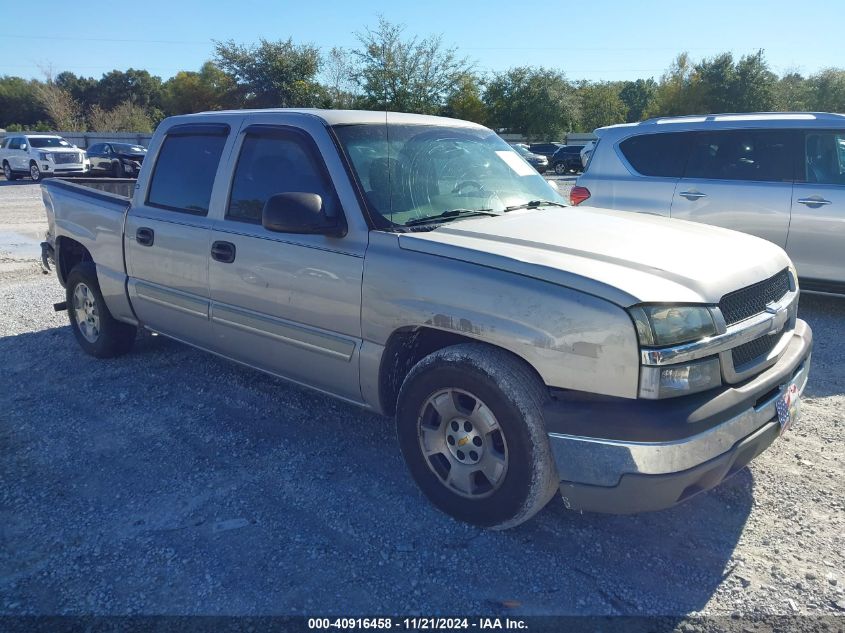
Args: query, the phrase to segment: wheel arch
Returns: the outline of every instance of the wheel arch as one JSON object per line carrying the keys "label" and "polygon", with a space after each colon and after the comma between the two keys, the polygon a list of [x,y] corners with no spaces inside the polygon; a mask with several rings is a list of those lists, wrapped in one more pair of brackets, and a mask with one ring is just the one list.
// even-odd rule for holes
{"label": "wheel arch", "polygon": [[79,263],[87,261],[94,263],[94,260],[89,250],[81,243],[71,238],[64,236],[58,236],[55,241],[55,259],[58,279],[62,286],[65,287],[67,278],[72,269]]}
{"label": "wheel arch", "polygon": [[500,346],[483,341],[458,333],[425,326],[401,327],[391,334],[384,348],[379,365],[379,404],[382,412],[386,415],[394,415],[400,390],[405,379],[413,367],[421,360],[430,354],[444,348],[463,343],[475,343],[503,351],[524,365],[544,384],[541,375],[527,360],[515,353]]}

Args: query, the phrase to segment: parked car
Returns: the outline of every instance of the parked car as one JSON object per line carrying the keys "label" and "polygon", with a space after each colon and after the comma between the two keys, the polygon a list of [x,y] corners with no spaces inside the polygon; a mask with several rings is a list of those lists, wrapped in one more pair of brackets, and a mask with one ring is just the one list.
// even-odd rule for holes
{"label": "parked car", "polygon": [[528,148],[532,153],[544,156],[549,160],[559,148],[563,146],[563,143],[548,142],[546,143],[539,143],[529,144]]}
{"label": "parked car", "polygon": [[590,157],[596,145],[595,141],[590,141],[584,145],[580,152],[580,156],[582,168],[582,172],[587,167]]}
{"label": "parked car", "polygon": [[140,145],[121,143],[100,143],[91,146],[86,151],[90,164],[91,175],[106,175],[114,177],[136,177],[147,152],[146,148]]}
{"label": "parked car", "polygon": [[[756,237],[697,224],[611,210],[563,208],[556,192],[494,132],[472,123],[414,114],[308,110],[223,111],[167,118],[157,127],[131,199],[56,178],[41,185],[50,230],[43,250],[64,288],[72,332],[83,351],[103,359],[130,351],[139,327],[151,330],[395,418],[400,448],[414,480],[435,505],[456,518],[487,527],[508,528],[529,519],[559,491],[568,509],[634,513],[671,506],[720,483],[769,446],[794,421],[809,369],[812,331],[797,315],[798,291],[793,267],[782,249]],[[391,438],[384,434],[385,458],[392,458]],[[77,375],[74,389],[92,384]]]}
{"label": "parked car", "polygon": [[511,145],[517,153],[521,156],[533,167],[542,175],[548,168],[548,158],[544,156],[532,153],[525,144],[512,143]]}
{"label": "parked car", "polygon": [[762,237],[785,249],[795,263],[804,290],[845,294],[845,115],[820,113],[754,113],[695,116],[653,120],[631,125],[613,126],[597,130],[599,141],[588,168],[570,192],[573,205],[588,199],[593,206],[656,214],[726,227]]}
{"label": "parked car", "polygon": [[7,180],[16,180],[22,176],[28,176],[34,181],[40,181],[44,176],[61,175],[82,175],[88,171],[88,163],[83,151],[59,136],[44,134],[13,134],[5,138],[0,147],[0,165]]}
{"label": "parked car", "polygon": [[580,157],[581,146],[571,145],[561,147],[555,152],[550,160],[551,165],[557,175],[561,175],[569,173],[576,173],[582,171],[581,155]]}

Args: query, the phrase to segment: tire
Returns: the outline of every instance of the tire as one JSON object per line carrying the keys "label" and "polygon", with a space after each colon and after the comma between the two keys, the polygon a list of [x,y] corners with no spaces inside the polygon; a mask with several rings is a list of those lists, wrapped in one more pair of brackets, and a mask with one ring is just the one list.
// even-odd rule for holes
{"label": "tire", "polygon": [[554,164],[554,170],[557,175],[564,175],[566,174],[568,170],[566,164],[562,162],[561,162]]}
{"label": "tire", "polygon": [[18,179],[18,176],[11,170],[10,166],[7,161],[3,161],[3,168],[4,176],[7,181],[14,181]]}
{"label": "tire", "polygon": [[137,331],[136,327],[116,320],[108,310],[99,287],[95,265],[91,262],[82,262],[73,268],[66,281],[66,292],[67,306],[71,327],[78,343],[86,353],[98,358],[110,358],[124,354],[131,350],[135,340]]}
{"label": "tire", "polygon": [[400,391],[396,415],[396,427],[400,447],[412,477],[432,504],[456,519],[490,529],[507,529],[526,521],[543,508],[558,490],[559,481],[549,446],[542,414],[543,403],[550,397],[544,385],[527,365],[506,351],[478,343],[468,343],[448,347],[430,354],[414,366],[404,381]]}
{"label": "tire", "polygon": [[31,160],[30,165],[29,175],[33,182],[40,182],[43,178],[42,174],[36,162]]}

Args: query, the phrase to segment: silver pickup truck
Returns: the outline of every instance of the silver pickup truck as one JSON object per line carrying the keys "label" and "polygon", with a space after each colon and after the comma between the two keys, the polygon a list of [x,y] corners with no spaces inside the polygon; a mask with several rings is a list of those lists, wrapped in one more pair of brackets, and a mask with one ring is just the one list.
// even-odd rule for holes
{"label": "silver pickup truck", "polygon": [[128,352],[139,326],[395,418],[399,446],[413,478],[436,507],[461,520],[499,529],[520,524],[541,509],[558,491],[572,510],[636,512],[672,506],[723,481],[768,447],[794,421],[810,367],[811,329],[797,317],[798,290],[794,268],[782,249],[761,239],[714,227],[651,216],[587,208],[565,208],[557,191],[491,130],[468,122],[396,113],[304,110],[210,112],[167,119],[158,127],[130,199],[57,179],[42,184],[49,225],[44,252],[66,290],[66,307],[75,337],[85,351],[101,359]]}

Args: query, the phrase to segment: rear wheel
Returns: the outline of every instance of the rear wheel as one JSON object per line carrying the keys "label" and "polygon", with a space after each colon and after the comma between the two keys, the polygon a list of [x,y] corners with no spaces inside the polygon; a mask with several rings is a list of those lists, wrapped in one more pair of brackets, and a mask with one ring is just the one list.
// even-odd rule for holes
{"label": "rear wheel", "polygon": [[98,358],[109,358],[127,353],[133,346],[137,331],[134,326],[116,320],[108,310],[99,287],[95,265],[91,262],[82,262],[73,268],[67,278],[66,287],[67,307],[71,326],[78,343],[87,353]]}
{"label": "rear wheel", "polygon": [[504,351],[481,344],[470,343],[453,346],[433,353],[422,360],[411,370],[400,391],[396,420],[399,443],[410,472],[421,490],[436,507],[459,520],[494,529],[505,529],[522,523],[542,509],[558,489],[558,481],[542,418],[542,406],[548,397],[546,387],[523,362]]}
{"label": "rear wheel", "polygon": [[4,160],[3,165],[3,170],[4,176],[7,181],[14,181],[18,179],[18,176],[14,174],[8,162]]}
{"label": "rear wheel", "polygon": [[554,164],[554,170],[556,174],[561,175],[565,175],[568,171],[566,164],[562,162],[561,162]]}
{"label": "rear wheel", "polygon": [[35,182],[39,182],[42,178],[42,174],[36,162],[32,161],[30,164],[30,171],[29,171],[31,179]]}

